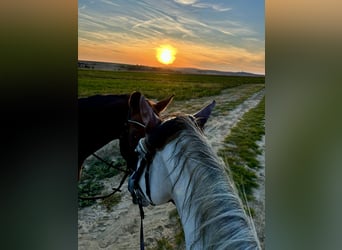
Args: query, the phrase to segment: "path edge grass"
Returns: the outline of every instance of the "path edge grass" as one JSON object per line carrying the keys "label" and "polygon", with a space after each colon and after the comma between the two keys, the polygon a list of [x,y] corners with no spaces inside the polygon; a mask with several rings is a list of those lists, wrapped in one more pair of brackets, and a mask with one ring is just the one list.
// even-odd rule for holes
{"label": "path edge grass", "polygon": [[227,173],[234,182],[240,197],[243,201],[245,206],[247,206],[247,201],[253,200],[253,190],[258,187],[256,170],[261,167],[258,162],[257,157],[261,152],[257,143],[265,134],[265,98],[264,96],[257,106],[245,113],[236,126],[232,129],[230,134],[225,138],[224,142],[225,146],[219,150],[218,154],[224,161],[227,167]]}

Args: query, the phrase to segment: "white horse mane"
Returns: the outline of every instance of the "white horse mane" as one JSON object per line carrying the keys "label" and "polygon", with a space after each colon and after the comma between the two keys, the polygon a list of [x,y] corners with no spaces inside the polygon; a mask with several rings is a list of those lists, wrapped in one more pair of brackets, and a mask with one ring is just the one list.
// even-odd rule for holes
{"label": "white horse mane", "polygon": [[[190,180],[185,192],[189,192],[188,199],[184,201],[183,209],[191,210],[196,219],[195,227],[198,231],[197,238],[194,243],[201,241],[201,245],[208,249],[260,249],[260,247],[252,220],[248,218],[243,208],[242,202],[238,196],[233,184],[226,172],[225,168],[220,162],[201,131],[189,117],[185,116],[181,116],[171,122],[180,123],[183,128],[176,132],[177,136],[172,135],[175,145],[173,153],[169,156],[175,161],[175,167],[173,171],[177,169],[181,174],[186,168],[190,175]],[[167,137],[164,142],[168,143]]]}

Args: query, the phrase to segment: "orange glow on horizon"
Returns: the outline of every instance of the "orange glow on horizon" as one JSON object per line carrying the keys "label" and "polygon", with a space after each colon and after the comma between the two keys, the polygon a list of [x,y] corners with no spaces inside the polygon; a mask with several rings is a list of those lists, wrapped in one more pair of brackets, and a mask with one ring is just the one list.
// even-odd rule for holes
{"label": "orange glow on horizon", "polygon": [[[178,43],[176,40],[171,43],[177,45],[177,50],[175,45],[171,46],[175,51],[173,63],[168,64],[164,64],[157,59],[158,49],[171,44],[168,40],[161,45],[155,41],[151,41],[133,46],[129,43],[114,45],[112,43],[94,44],[80,40],[78,54],[80,60],[84,60],[108,62],[116,63],[135,64],[156,67],[165,66],[182,67],[219,70],[224,71],[244,71],[253,73],[264,74],[264,51],[260,51],[252,53],[248,51],[238,48],[214,48],[191,43]],[[168,57],[166,52],[166,58]]]}

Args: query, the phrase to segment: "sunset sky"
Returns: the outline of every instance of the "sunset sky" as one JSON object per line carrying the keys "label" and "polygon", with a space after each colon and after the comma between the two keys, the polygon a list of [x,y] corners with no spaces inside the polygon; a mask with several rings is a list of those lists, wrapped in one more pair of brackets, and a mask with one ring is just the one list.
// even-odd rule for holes
{"label": "sunset sky", "polygon": [[161,46],[168,45],[176,49],[175,60],[166,67],[190,67],[228,71],[242,71],[263,74],[265,73],[265,46],[264,1],[256,0],[163,0],[78,0],[78,60],[88,60],[157,66],[165,66],[157,60],[156,53]]}

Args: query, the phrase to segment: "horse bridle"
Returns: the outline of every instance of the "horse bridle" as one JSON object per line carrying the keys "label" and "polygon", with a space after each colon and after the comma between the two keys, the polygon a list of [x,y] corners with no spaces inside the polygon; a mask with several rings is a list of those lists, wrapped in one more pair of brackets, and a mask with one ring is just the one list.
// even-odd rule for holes
{"label": "horse bridle", "polygon": [[[154,206],[155,205],[152,200],[151,196],[150,185],[150,163],[152,162],[154,154],[154,150],[149,150],[146,144],[145,138],[140,138],[139,142],[135,151],[138,153],[138,161],[136,170],[132,174],[129,178],[128,183],[128,189],[132,196],[134,204],[138,204],[140,213],[141,220],[140,233],[140,250],[144,250],[143,222],[144,216],[143,206],[147,206],[150,204]],[[147,198],[143,191],[140,186],[139,182],[144,172],[145,179],[146,191]]]}
{"label": "horse bridle", "polygon": [[[132,195],[134,204],[138,204],[140,203],[144,206],[148,206],[149,204],[154,205],[151,197],[150,184],[149,175],[150,177],[150,163],[152,162],[154,154],[153,150],[149,149],[148,148],[145,142],[145,138],[141,138],[138,143],[136,150],[135,150],[138,154],[138,159],[137,168],[132,174],[129,178],[128,185],[128,189]],[[140,179],[142,176],[144,172],[146,188],[146,193],[147,197],[146,197],[139,184]]]}
{"label": "horse bridle", "polygon": [[[149,204],[154,205],[151,198],[150,191],[149,178],[149,174],[150,164],[154,155],[153,150],[149,150],[145,142],[145,138],[141,138],[139,141],[135,151],[138,155],[138,160],[136,169],[129,178],[128,185],[128,189],[132,196],[134,204],[139,204],[140,202],[142,206],[148,206]],[[145,173],[146,191],[148,198],[147,199],[142,190],[139,184],[140,179],[144,171],[145,169]],[[137,121],[128,118],[126,122],[145,128],[145,125]]]}

